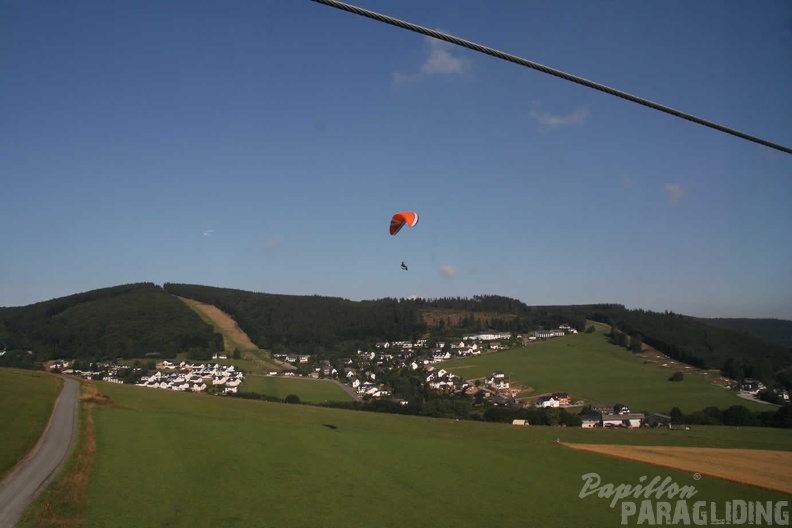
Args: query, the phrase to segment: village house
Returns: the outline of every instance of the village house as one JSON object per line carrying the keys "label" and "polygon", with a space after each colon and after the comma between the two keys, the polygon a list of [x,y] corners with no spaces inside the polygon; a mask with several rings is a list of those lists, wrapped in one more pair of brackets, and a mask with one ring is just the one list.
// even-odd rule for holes
{"label": "village house", "polygon": [[472,340],[489,341],[505,339],[511,339],[512,335],[510,332],[480,332],[476,334],[468,334],[463,336],[463,340],[467,340],[472,339]]}
{"label": "village house", "polygon": [[494,371],[491,376],[486,377],[484,381],[485,385],[499,391],[509,389],[510,385],[505,375],[502,371]]}
{"label": "village house", "polygon": [[536,403],[536,407],[543,408],[556,408],[560,407],[560,403],[557,399],[552,396],[542,396],[537,399]]}
{"label": "village house", "polygon": [[[364,360],[371,361],[375,359],[376,357],[376,353],[372,351],[365,351],[359,350],[358,349],[357,354],[360,358]],[[351,364],[351,359],[350,362]]]}
{"label": "village house", "polygon": [[602,427],[624,427],[633,428],[640,427],[645,417],[643,413],[627,413],[623,414],[602,414]]}
{"label": "village house", "polygon": [[660,428],[671,428],[671,417],[667,415],[657,413],[653,413],[646,416],[643,422],[643,427]]}
{"label": "village house", "polygon": [[765,389],[766,387],[761,381],[749,378],[745,378],[742,382],[740,387],[742,391],[750,394],[754,396],[758,395],[761,391]]}
{"label": "village house", "polygon": [[554,329],[550,330],[538,330],[533,332],[533,336],[536,338],[543,339],[563,336],[565,335],[565,331],[561,329]]}
{"label": "village house", "polygon": [[580,415],[582,428],[588,428],[601,427],[602,425],[601,421],[603,416],[600,414],[588,413]]}
{"label": "village house", "polygon": [[437,351],[433,353],[433,362],[439,362],[450,359],[451,357],[451,353],[447,351],[445,352],[441,351]]}
{"label": "village house", "polygon": [[589,407],[590,412],[597,414],[610,414],[629,413],[630,409],[626,405],[618,403],[592,403]]}

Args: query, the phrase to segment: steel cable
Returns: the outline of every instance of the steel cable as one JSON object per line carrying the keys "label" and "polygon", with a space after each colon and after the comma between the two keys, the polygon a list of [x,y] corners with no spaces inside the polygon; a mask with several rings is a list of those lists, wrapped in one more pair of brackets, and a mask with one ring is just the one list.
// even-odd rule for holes
{"label": "steel cable", "polygon": [[329,6],[428,36],[514,63],[569,81],[675,116],[773,149],[792,154],[792,149],[718,124],[695,116],[604,85],[578,76],[574,75],[507,53],[463,39],[352,5],[335,0],[311,0],[311,1]]}

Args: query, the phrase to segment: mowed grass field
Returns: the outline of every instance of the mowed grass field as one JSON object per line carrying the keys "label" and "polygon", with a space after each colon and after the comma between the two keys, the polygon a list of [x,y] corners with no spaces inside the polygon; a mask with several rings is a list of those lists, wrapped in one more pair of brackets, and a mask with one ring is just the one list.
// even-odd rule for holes
{"label": "mowed grass field", "polygon": [[256,393],[283,399],[287,396],[293,394],[298,396],[302,402],[321,403],[327,401],[351,401],[355,399],[336,383],[328,380],[320,380],[291,377],[248,375],[240,386],[240,392]]}
{"label": "mowed grass field", "polygon": [[0,479],[4,476],[35,446],[48,423],[56,400],[60,393],[63,382],[58,378],[43,372],[4,368],[0,368]]}
{"label": "mowed grass field", "polygon": [[725,409],[733,405],[742,405],[754,411],[770,411],[773,407],[739,398],[734,392],[712,384],[716,376],[712,374],[705,375],[700,371],[686,372],[682,382],[667,381],[676,369],[644,363],[644,358],[609,343],[604,333],[597,332],[590,334],[581,333],[537,342],[522,348],[443,362],[436,365],[467,379],[485,377],[499,370],[511,377],[511,383],[533,387],[533,392],[519,396],[534,396],[554,392],[567,392],[574,401],[626,404],[634,413],[643,411],[667,413],[675,406],[687,414],[711,406]]}
{"label": "mowed grass field", "polygon": [[696,428],[692,431],[586,430],[577,428],[519,427],[503,424],[443,420],[214,397],[97,383],[98,390],[111,396],[115,405],[94,407],[96,446],[94,470],[90,480],[84,527],[121,527],[157,526],[180,527],[241,526],[248,527],[479,526],[492,524],[508,527],[610,527],[620,524],[619,508],[609,508],[609,501],[594,495],[579,499],[584,473],[597,472],[604,483],[637,483],[641,475],[670,477],[679,485],[695,485],[697,500],[789,500],[786,495],[706,477],[696,480],[691,472],[673,470],[566,448],[564,442],[586,443],[705,446],[792,450],[792,431],[725,428]]}

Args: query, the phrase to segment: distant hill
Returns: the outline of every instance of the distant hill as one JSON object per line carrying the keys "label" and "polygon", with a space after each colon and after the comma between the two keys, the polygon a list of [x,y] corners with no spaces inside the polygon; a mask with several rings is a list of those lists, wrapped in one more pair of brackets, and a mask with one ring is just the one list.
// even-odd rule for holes
{"label": "distant hill", "polygon": [[[271,294],[199,285],[168,283],[161,287],[148,282],[101,289],[22,307],[0,308],[0,349],[33,350],[37,362],[59,357],[89,359],[143,356],[154,352],[168,358],[182,351],[204,352],[222,350],[222,337],[177,298],[182,297],[213,305],[231,316],[258,347],[276,352],[315,354],[323,358],[350,354],[381,341],[429,339],[430,343],[460,338],[466,334],[486,330],[520,333],[567,324],[583,332],[587,319],[610,324],[629,336],[640,335],[645,343],[671,357],[698,367],[722,369],[731,378],[754,377],[770,382],[779,371],[792,366],[792,349],[738,330],[740,320],[700,320],[676,314],[627,309],[619,304],[532,306],[504,296],[484,295],[467,298],[350,300],[336,297]],[[792,322],[780,321],[770,326],[777,335]],[[754,334],[759,326],[753,321]]]}
{"label": "distant hill", "polygon": [[694,318],[697,320],[706,324],[738,332],[749,334],[764,340],[770,342],[792,349],[792,321],[777,319],[722,318]]}
{"label": "distant hill", "polygon": [[776,373],[792,364],[792,351],[782,346],[748,334],[712,325],[690,317],[669,312],[659,313],[642,310],[629,310],[614,307],[598,310],[591,314],[591,319],[611,324],[628,335],[640,335],[645,343],[673,358],[701,368],[720,369],[728,376],[734,379],[749,377],[770,381]]}
{"label": "distant hill", "polygon": [[164,288],[168,293],[213,305],[232,316],[255,344],[277,353],[281,348],[293,353],[347,354],[361,346],[373,345],[376,341],[413,340],[429,336],[436,340],[461,337],[465,334],[484,330],[526,332],[542,327],[555,328],[564,322],[580,330],[584,329],[585,311],[596,306],[529,307],[520,301],[502,296],[476,296],[471,298],[403,299],[386,298],[377,300],[355,301],[332,297],[271,294],[197,285],[165,283]]}
{"label": "distant hill", "polygon": [[216,333],[182,302],[153,283],[138,283],[105,288],[20,307],[0,308],[0,348],[12,350],[33,350],[38,362],[56,358],[91,358],[140,357],[153,352],[170,357],[181,351],[193,348],[222,350],[222,337]]}

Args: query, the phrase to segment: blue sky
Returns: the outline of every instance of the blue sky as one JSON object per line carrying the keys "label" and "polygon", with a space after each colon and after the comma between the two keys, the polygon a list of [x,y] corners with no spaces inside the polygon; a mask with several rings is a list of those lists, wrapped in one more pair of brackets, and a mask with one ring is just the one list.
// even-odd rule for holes
{"label": "blue sky", "polygon": [[[703,316],[792,318],[792,156],[525,68],[306,0],[218,2],[28,2],[0,1],[0,241],[0,306],[19,306],[87,290],[131,282],[183,282],[274,293],[338,296],[356,300],[384,297],[506,295],[531,304],[621,303],[631,307]],[[792,146],[792,5],[789,1],[509,2],[359,0],[356,4],[569,72],[786,146]],[[387,231],[391,214],[404,210],[419,212],[420,224],[391,238]]]}

